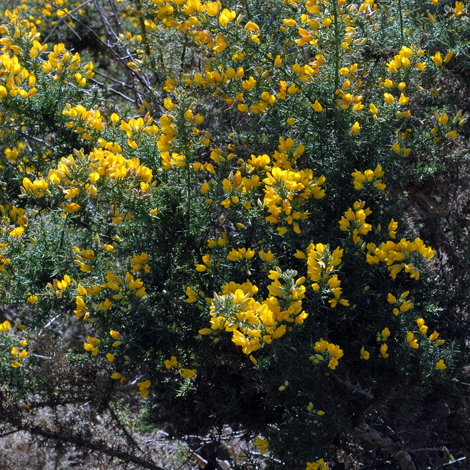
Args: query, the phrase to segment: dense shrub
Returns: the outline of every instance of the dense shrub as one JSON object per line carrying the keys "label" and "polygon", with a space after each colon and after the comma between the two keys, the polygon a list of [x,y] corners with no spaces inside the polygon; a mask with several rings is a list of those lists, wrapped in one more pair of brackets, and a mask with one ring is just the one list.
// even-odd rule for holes
{"label": "dense shrub", "polygon": [[[436,424],[426,405],[458,400],[453,384],[458,344],[442,333],[433,248],[415,234],[406,213],[406,188],[423,183],[455,162],[465,145],[468,130],[461,109],[464,91],[460,79],[468,73],[468,15],[461,2],[379,2],[276,1],[214,2],[163,0],[75,4],[66,0],[54,3],[28,0],[3,12],[0,45],[1,246],[0,263],[1,302],[25,318],[14,327],[7,321],[2,324],[0,375],[4,391],[23,411],[43,403],[61,405],[71,399],[61,376],[43,375],[48,358],[34,352],[35,335],[53,327],[58,345],[62,340],[62,326],[74,319],[88,330],[86,343],[70,349],[68,359],[73,367],[92,362],[104,373],[101,409],[115,399],[119,384],[133,383],[146,404],[146,424],[167,427],[173,434],[204,433],[227,425],[245,430],[274,468],[324,468],[337,457],[344,436],[360,436],[394,454],[401,468],[415,468],[408,451],[457,426]],[[387,425],[404,436],[402,443],[373,438],[380,432],[388,436]],[[426,427],[420,439],[414,430]]]}

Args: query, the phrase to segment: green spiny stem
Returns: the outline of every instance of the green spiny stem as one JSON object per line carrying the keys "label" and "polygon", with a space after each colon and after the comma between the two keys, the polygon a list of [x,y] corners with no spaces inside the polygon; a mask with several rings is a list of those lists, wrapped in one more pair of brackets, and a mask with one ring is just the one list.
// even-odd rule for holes
{"label": "green spiny stem", "polygon": [[404,35],[403,18],[403,14],[402,9],[401,0],[398,0],[398,4],[400,17],[400,25],[401,35],[402,45],[404,42]]}
{"label": "green spiny stem", "polygon": [[333,94],[333,102],[335,98],[335,93],[339,86],[339,32],[338,15],[337,0],[333,0],[334,27],[335,41],[335,84]]}

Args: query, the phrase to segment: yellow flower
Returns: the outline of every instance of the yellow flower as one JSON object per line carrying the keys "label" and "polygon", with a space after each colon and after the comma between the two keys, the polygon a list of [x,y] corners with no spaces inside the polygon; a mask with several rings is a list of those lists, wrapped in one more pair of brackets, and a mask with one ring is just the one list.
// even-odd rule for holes
{"label": "yellow flower", "polygon": [[254,32],[259,31],[259,26],[255,23],[251,21],[250,21],[245,25],[245,29],[250,32]]}
{"label": "yellow flower", "polygon": [[137,384],[139,388],[139,392],[138,393],[142,395],[142,398],[146,398],[148,396],[149,392],[149,390],[148,390],[151,385],[151,381],[147,380],[143,382],[138,382]]}
{"label": "yellow flower", "polygon": [[312,104],[312,108],[317,112],[321,112],[323,109],[321,105],[318,101],[317,99],[315,102],[315,103]]}
{"label": "yellow flower", "polygon": [[285,383],[277,389],[280,391],[286,390],[285,389],[289,384],[288,380],[287,382],[286,380]]}
{"label": "yellow flower", "polygon": [[70,203],[65,206],[65,212],[68,213],[72,213],[77,211],[81,208],[80,207],[78,204],[74,203]]}
{"label": "yellow flower", "polygon": [[325,464],[324,459],[321,459],[316,462],[307,462],[306,470],[327,470],[330,468]]}
{"label": "yellow flower", "polygon": [[120,118],[118,114],[114,113],[111,116],[111,120],[114,126],[116,125]]}
{"label": "yellow flower", "polygon": [[92,185],[96,184],[96,183],[100,177],[100,174],[97,172],[92,172],[89,176],[90,181]]}
{"label": "yellow flower", "polygon": [[219,0],[218,0],[215,2],[210,1],[205,4],[206,8],[206,11],[209,16],[216,16],[220,11],[222,7],[222,6]]}
{"label": "yellow flower", "polygon": [[146,295],[146,292],[145,287],[142,287],[135,292],[135,293],[138,297],[142,297]]}
{"label": "yellow flower", "polygon": [[457,131],[453,130],[454,131],[449,132],[447,135],[448,138],[452,139],[456,138],[457,134]]}
{"label": "yellow flower", "polygon": [[193,303],[197,301],[197,294],[192,288],[188,286],[186,290],[186,295],[189,297],[186,300],[187,303]]}
{"label": "yellow flower", "polygon": [[101,341],[97,338],[88,336],[87,340],[88,342],[89,343],[84,343],[84,349],[88,351],[91,351],[93,356],[97,355],[99,351],[97,347],[100,343]]}
{"label": "yellow flower", "polygon": [[389,357],[389,354],[387,354],[388,346],[386,343],[384,343],[381,345],[380,352],[382,357],[387,358]]}
{"label": "yellow flower", "polygon": [[420,71],[424,71],[426,67],[426,63],[424,62],[419,62],[421,63],[417,63],[416,66]]}
{"label": "yellow flower", "polygon": [[403,106],[404,105],[408,103],[410,98],[405,96],[402,92],[401,95],[399,99],[399,104]]}
{"label": "yellow flower", "polygon": [[287,91],[288,94],[291,95],[295,94],[298,90],[299,88],[295,85],[297,84],[294,84],[290,85]]}
{"label": "yellow flower", "polygon": [[364,360],[368,360],[370,357],[370,353],[367,351],[366,351],[364,346],[362,346],[361,351],[360,358]]}
{"label": "yellow flower", "polygon": [[406,312],[412,308],[413,306],[414,305],[410,302],[406,301],[400,306],[400,311],[402,312]]}
{"label": "yellow flower", "polygon": [[274,260],[274,254],[269,250],[266,254],[263,249],[259,252],[258,253],[259,255],[262,260],[266,262],[270,262]]}
{"label": "yellow flower", "polygon": [[444,363],[443,359],[442,359],[438,361],[436,365],[436,368],[440,370],[444,370],[446,367],[445,363]]}
{"label": "yellow flower", "polygon": [[230,22],[234,20],[236,16],[236,12],[232,10],[224,9],[220,15],[219,18],[219,22],[224,26],[225,26]]}
{"label": "yellow flower", "polygon": [[267,440],[263,440],[259,437],[256,437],[255,442],[254,440],[254,445],[259,448],[260,454],[263,455],[266,451],[269,446],[269,444]]}
{"label": "yellow flower", "polygon": [[165,360],[164,363],[167,369],[169,370],[174,367],[177,367],[178,365],[178,364],[177,360],[175,356],[172,356],[170,360]]}
{"label": "yellow flower", "polygon": [[168,110],[172,110],[174,107],[174,105],[170,98],[165,98],[164,101],[164,107]]}
{"label": "yellow flower", "polygon": [[196,374],[196,370],[186,369],[182,368],[180,373],[182,377],[193,378]]}
{"label": "yellow flower", "polygon": [[441,53],[438,51],[435,55],[431,57],[431,58],[437,67],[441,65],[443,60],[442,61]]}
{"label": "yellow flower", "polygon": [[16,228],[10,232],[10,236],[14,238],[18,238],[22,236],[24,231],[24,228],[22,227],[18,227]]}
{"label": "yellow flower", "polygon": [[360,130],[360,126],[358,122],[356,121],[353,125],[351,129],[350,135],[356,135]]}
{"label": "yellow flower", "polygon": [[416,349],[419,347],[417,340],[418,339],[414,339],[414,335],[412,332],[408,331],[407,334],[407,340],[411,348]]}
{"label": "yellow flower", "polygon": [[391,334],[389,329],[387,327],[383,329],[382,332],[377,334],[377,341],[381,342],[379,341],[386,342],[390,335]]}
{"label": "yellow flower", "polygon": [[428,334],[427,333],[428,328],[425,324],[425,320],[423,318],[419,318],[417,321],[418,327],[419,327],[419,331],[424,335]]}

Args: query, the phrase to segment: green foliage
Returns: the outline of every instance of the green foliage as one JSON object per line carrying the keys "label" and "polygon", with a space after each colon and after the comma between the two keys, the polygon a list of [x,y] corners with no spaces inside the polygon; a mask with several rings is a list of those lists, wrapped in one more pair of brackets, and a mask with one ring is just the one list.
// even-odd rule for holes
{"label": "green foliage", "polygon": [[[404,189],[442,171],[461,151],[468,128],[462,116],[459,78],[467,73],[468,25],[466,9],[411,1],[354,4],[350,2],[237,2],[161,1],[110,2],[111,10],[94,11],[90,3],[67,16],[76,6],[66,0],[56,5],[37,0],[3,13],[0,85],[1,212],[0,269],[1,301],[23,315],[31,336],[59,319],[64,325],[73,318],[89,332],[83,348],[68,357],[78,368],[92,362],[102,373],[103,392],[99,407],[104,410],[115,398],[119,384],[132,383],[145,402],[145,426],[166,425],[174,434],[203,433],[228,425],[258,437],[254,445],[271,457],[271,468],[327,468],[321,458],[333,459],[335,435],[362,430],[370,415],[398,394],[409,394],[418,401],[452,388],[453,368],[460,346],[439,335],[441,309],[432,277],[434,250],[417,237],[406,221]],[[18,402],[62,403],[53,384],[40,379],[45,363],[33,355],[23,336],[4,322],[0,336],[0,382]],[[80,51],[75,36],[87,33],[87,39]],[[40,42],[47,34],[56,43],[51,49]],[[97,18],[110,15],[103,30]],[[110,23],[120,18],[123,22],[119,29]]]}

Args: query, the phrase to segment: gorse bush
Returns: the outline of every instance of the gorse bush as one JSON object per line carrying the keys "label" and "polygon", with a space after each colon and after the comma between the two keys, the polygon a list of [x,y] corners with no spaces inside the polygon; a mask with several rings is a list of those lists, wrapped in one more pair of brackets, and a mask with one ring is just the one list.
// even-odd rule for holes
{"label": "gorse bush", "polygon": [[[442,170],[462,152],[468,130],[460,106],[466,94],[459,79],[468,73],[469,18],[464,3],[407,0],[355,3],[348,0],[209,2],[174,0],[87,2],[27,0],[2,12],[0,72],[1,219],[0,262],[1,302],[25,317],[15,327],[8,320],[2,324],[0,373],[3,390],[24,414],[44,401],[61,405],[70,399],[59,376],[45,383],[40,373],[49,359],[33,352],[36,333],[74,319],[88,330],[85,344],[69,351],[70,364],[94,362],[105,374],[102,404],[116,399],[118,387],[129,382],[145,401],[147,425],[168,426],[174,434],[201,433],[227,425],[245,430],[273,468],[325,468],[333,462],[336,436],[359,433],[373,441],[371,428],[385,405],[392,416],[413,415],[423,402],[440,401],[444,390],[450,393],[457,346],[440,331],[440,311],[432,274],[436,257],[433,248],[411,231],[402,205],[407,185],[419,183]],[[398,460],[400,468],[415,468],[406,450],[415,437],[411,428]],[[388,424],[386,412],[377,422]],[[58,346],[62,329],[55,327]],[[395,397],[406,397],[399,408]]]}

